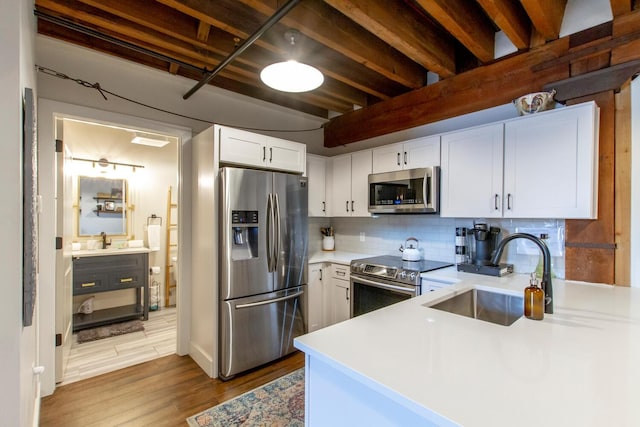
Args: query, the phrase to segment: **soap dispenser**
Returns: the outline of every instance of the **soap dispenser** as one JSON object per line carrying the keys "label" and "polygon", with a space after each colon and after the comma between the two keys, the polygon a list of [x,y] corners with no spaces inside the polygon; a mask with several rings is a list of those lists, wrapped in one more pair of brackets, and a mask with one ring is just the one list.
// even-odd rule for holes
{"label": "soap dispenser", "polygon": [[524,289],[524,316],[533,320],[543,320],[544,314],[544,305],[545,301],[544,292],[539,285],[537,276],[535,272],[531,273],[530,285]]}

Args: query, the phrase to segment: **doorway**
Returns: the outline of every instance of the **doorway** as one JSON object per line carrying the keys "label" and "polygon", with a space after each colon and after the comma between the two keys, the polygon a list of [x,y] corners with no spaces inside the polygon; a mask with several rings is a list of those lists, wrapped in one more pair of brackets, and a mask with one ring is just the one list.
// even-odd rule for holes
{"label": "doorway", "polygon": [[[71,239],[74,259],[81,254],[97,259],[95,253],[107,249],[114,255],[99,259],[120,262],[123,249],[148,248],[149,318],[141,323],[143,330],[97,340],[92,338],[111,329],[120,332],[122,321],[113,320],[111,324],[78,331],[80,319],[113,312],[136,303],[137,289],[126,289],[108,292],[87,292],[74,289],[71,302],[74,333],[71,337],[68,357],[63,356],[61,372],[56,374],[56,382],[66,384],[174,353],[176,349],[176,327],[177,251],[178,138],[170,135],[150,133],[141,129],[135,129],[66,118],[58,121],[57,133],[63,132],[63,144],[67,153],[64,174],[69,187],[62,192],[71,198],[71,209],[62,211],[66,240]],[[68,310],[68,304],[60,305],[56,310]],[[96,243],[103,248],[93,250]]]}
{"label": "doorway", "polygon": [[[44,259],[55,260],[60,252],[71,258],[73,246],[85,244],[92,236],[81,235],[79,228],[77,195],[78,177],[96,173],[104,177],[100,170],[118,171],[130,185],[130,215],[126,219],[126,230],[109,238],[110,243],[124,244],[130,241],[141,241],[148,245],[147,219],[165,220],[168,202],[167,195],[171,186],[175,206],[173,223],[177,225],[171,239],[174,245],[170,257],[178,259],[178,255],[189,257],[188,251],[181,251],[188,244],[188,236],[184,236],[178,218],[190,216],[189,199],[189,178],[182,179],[183,156],[191,136],[191,130],[144,119],[41,99],[39,103],[39,138],[40,142],[39,163],[41,178],[42,212],[56,212],[56,182],[63,175],[56,172],[55,152],[49,141],[62,137],[58,145],[67,145],[69,149],[64,162],[64,181],[69,183],[65,191],[73,193],[71,212],[62,211],[63,218],[72,223],[70,237],[64,238],[64,250],[55,250],[48,245],[40,245],[40,254]],[[50,343],[63,341],[66,332],[55,325],[56,315],[56,262],[40,265],[40,307],[43,329],[40,336],[41,362],[45,367],[42,395],[51,394],[62,379],[54,374],[56,365],[64,365],[63,358]],[[183,299],[182,293],[188,296],[190,287],[188,269],[180,271],[171,266],[170,278],[179,285],[172,289],[170,303],[174,307],[176,352],[180,355],[188,354],[188,322],[181,318],[188,313],[189,298]],[[159,268],[149,270],[150,282],[158,282],[158,289],[150,291],[156,293],[157,312],[164,310],[166,305],[163,291],[166,263],[165,235],[161,237],[160,248],[149,256],[149,266]],[[41,243],[53,240],[58,236],[55,215],[40,215]],[[160,148],[131,143],[132,138],[138,135],[167,140],[164,156],[157,153]],[[72,302],[72,311],[76,311],[82,302],[69,295]],[[98,307],[120,302],[111,300],[99,302]],[[119,134],[122,141],[118,142],[115,136]]]}

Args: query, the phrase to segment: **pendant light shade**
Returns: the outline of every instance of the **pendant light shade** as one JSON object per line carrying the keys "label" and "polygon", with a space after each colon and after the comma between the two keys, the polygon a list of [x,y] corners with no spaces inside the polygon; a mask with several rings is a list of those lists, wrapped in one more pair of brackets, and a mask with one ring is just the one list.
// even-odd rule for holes
{"label": "pendant light shade", "polygon": [[263,69],[260,74],[261,80],[267,85],[272,88],[280,91],[297,93],[310,91],[315,89],[322,85],[324,78],[322,73],[314,67],[292,60],[271,64]]}

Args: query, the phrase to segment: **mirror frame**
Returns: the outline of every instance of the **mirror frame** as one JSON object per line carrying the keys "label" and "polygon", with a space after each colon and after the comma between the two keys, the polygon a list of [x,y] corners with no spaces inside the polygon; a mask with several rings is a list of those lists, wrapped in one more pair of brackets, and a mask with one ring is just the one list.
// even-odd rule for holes
{"label": "mirror frame", "polygon": [[[91,234],[81,234],[81,222],[82,180],[84,179],[97,180],[101,180],[109,182],[117,182],[122,183],[123,190],[120,198],[112,192],[109,197],[100,197],[100,193],[92,197],[96,205],[104,205],[108,202],[112,202],[117,200],[122,202],[123,228],[122,233],[110,233],[104,230],[108,236],[121,236],[128,237],[130,228],[131,212],[131,208],[129,196],[129,184],[127,178],[113,178],[79,175],[77,182],[76,206],[75,210],[76,220],[76,238],[89,238],[93,236],[99,235],[99,233]],[[104,208],[100,211],[93,209],[94,212],[101,212],[112,216],[115,210],[107,209]],[[93,219],[100,219],[99,214]],[[112,190],[118,187],[114,184]],[[112,206],[115,208],[115,204]]]}

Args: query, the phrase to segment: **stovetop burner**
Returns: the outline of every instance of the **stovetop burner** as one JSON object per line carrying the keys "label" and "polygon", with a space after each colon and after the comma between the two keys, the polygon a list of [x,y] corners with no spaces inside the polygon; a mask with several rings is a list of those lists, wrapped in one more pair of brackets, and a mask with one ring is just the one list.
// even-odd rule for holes
{"label": "stovetop burner", "polygon": [[377,277],[414,285],[418,285],[420,280],[420,273],[444,268],[454,265],[451,263],[429,260],[411,261],[404,261],[400,256],[379,256],[354,260],[351,263],[351,272],[365,276]]}

